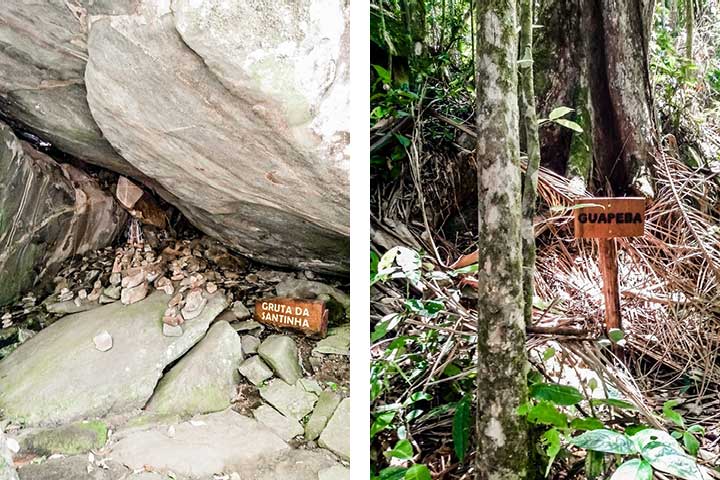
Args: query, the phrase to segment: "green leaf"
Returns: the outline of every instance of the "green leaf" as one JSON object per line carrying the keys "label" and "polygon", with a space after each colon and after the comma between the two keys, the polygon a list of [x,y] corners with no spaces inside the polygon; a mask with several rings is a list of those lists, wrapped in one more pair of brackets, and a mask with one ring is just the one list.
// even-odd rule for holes
{"label": "green leaf", "polygon": [[602,429],[604,428],[603,422],[598,419],[594,417],[589,417],[585,418],[576,418],[571,421],[570,427],[576,430],[582,430],[586,431]]}
{"label": "green leaf", "polygon": [[465,395],[457,404],[453,418],[452,429],[452,434],[454,450],[460,462],[464,461],[468,448],[470,435],[470,431],[472,424],[470,400],[470,395]]}
{"label": "green leaf", "polygon": [[623,330],[617,328],[613,328],[608,331],[608,336],[611,341],[615,343],[617,343],[624,339],[625,335]]}
{"label": "green leaf", "polygon": [[542,400],[532,407],[528,413],[527,418],[529,423],[549,425],[561,428],[567,428],[568,420],[567,416],[563,413],[557,410],[554,404],[546,400]]}
{"label": "green leaf", "polygon": [[401,467],[394,466],[383,469],[379,475],[379,480],[402,480],[404,477],[408,469]]}
{"label": "green leaf", "polygon": [[583,395],[574,387],[557,384],[536,383],[530,386],[529,395],[533,398],[549,401],[559,405],[573,405],[583,400]]}
{"label": "green leaf", "polygon": [[383,453],[386,458],[396,458],[402,460],[410,460],[413,456],[413,449],[412,445],[409,440],[405,439],[397,442],[397,443],[393,449]]}
{"label": "green leaf", "polygon": [[578,124],[572,121],[566,119],[560,118],[554,120],[554,122],[562,126],[579,133],[583,133],[583,131],[582,127]]}
{"label": "green leaf", "polygon": [[556,353],[556,351],[553,347],[549,347],[544,351],[543,356],[543,361],[546,361],[553,357]]}
{"label": "green leaf", "polygon": [[431,474],[428,468],[424,465],[416,464],[409,468],[405,474],[404,480],[432,480]]}
{"label": "green leaf", "polygon": [[667,445],[659,442],[651,442],[647,446],[641,453],[644,458],[657,470],[688,480],[704,480],[703,474],[693,458],[683,453],[679,453],[674,449]]}
{"label": "green leaf", "polygon": [[570,440],[570,443],[580,448],[606,453],[625,454],[632,454],[638,452],[632,440],[623,434],[611,430],[603,429],[599,429],[585,432],[581,435]]}
{"label": "green leaf", "polygon": [[403,147],[407,147],[411,144],[411,140],[407,137],[401,134],[395,133],[394,136]]}
{"label": "green leaf", "polygon": [[379,65],[372,65],[382,82],[386,84],[390,84],[392,83],[391,76],[391,72]]}
{"label": "green leaf", "polygon": [[684,420],[681,414],[672,408],[682,403],[678,400],[669,400],[663,403],[663,416],[668,420],[680,427],[684,429]]}
{"label": "green leaf", "polygon": [[674,450],[679,453],[682,453],[682,449],[678,441],[665,431],[650,428],[646,428],[636,433],[630,437],[636,446],[638,451],[641,451],[653,442],[656,442]]}
{"label": "green leaf", "polygon": [[610,478],[610,480],[652,480],[653,476],[653,471],[651,466],[647,461],[635,458],[627,461],[620,465]]}
{"label": "green leaf", "polygon": [[610,398],[604,399],[592,399],[591,402],[592,405],[607,405],[628,410],[637,410],[637,407],[632,403],[628,401],[620,399]]}
{"label": "green leaf", "polygon": [[371,426],[370,436],[371,440],[376,434],[385,429],[391,424],[395,416],[396,412],[394,411],[388,411],[377,414],[374,419]]}
{"label": "green leaf", "polygon": [[688,432],[696,434],[704,435],[705,433],[705,428],[700,425],[696,424],[691,426],[687,429]]}
{"label": "green leaf", "polygon": [[545,477],[547,477],[554,461],[561,449],[561,443],[560,434],[558,430],[553,428],[543,433],[543,442],[546,446],[546,453],[548,457],[548,464],[545,473]]}
{"label": "green leaf", "polygon": [[373,279],[377,274],[379,259],[380,258],[376,252],[372,251],[370,251],[370,277],[371,283]]}
{"label": "green leaf", "polygon": [[697,456],[700,446],[700,444],[696,437],[690,432],[687,431],[683,433],[683,443],[687,451],[693,456]]}
{"label": "green leaf", "polygon": [[549,120],[556,120],[574,111],[574,109],[565,106],[561,106],[556,108],[551,111],[548,117]]}

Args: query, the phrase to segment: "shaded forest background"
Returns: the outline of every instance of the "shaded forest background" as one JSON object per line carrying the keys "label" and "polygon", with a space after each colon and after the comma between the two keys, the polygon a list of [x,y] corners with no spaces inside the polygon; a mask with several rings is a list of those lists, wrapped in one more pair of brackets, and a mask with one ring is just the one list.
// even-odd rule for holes
{"label": "shaded forest background", "polygon": [[[534,225],[538,252],[533,320],[528,329],[531,398],[524,413],[531,428],[531,454],[538,478],[596,478],[614,475],[625,462],[643,455],[612,455],[579,445],[573,440],[588,430],[613,430],[629,437],[642,430],[662,432],[702,468],[666,471],[652,464],[654,474],[706,479],[717,468],[720,445],[720,290],[720,6],[714,1],[617,2],[622,13],[610,12],[603,1],[548,0],[535,3],[533,61],[518,53],[518,68],[533,67],[541,158],[539,198]],[[474,46],[477,29],[471,0],[396,0],[371,3],[371,201],[372,363],[371,378],[373,475],[382,478],[473,478],[473,418],[474,412],[476,292],[468,283],[478,266],[455,270],[448,265],[477,246],[476,122],[492,122],[476,104]],[[624,329],[610,336],[603,328],[603,304],[594,243],[574,240],[570,224],[572,199],[584,195],[640,195],[649,198],[646,237],[619,241],[620,275]],[[520,127],[522,152],[526,143]]]}

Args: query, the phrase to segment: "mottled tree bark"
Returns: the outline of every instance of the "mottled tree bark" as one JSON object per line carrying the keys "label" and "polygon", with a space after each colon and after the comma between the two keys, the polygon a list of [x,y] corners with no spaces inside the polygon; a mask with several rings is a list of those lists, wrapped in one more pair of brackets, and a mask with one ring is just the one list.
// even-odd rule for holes
{"label": "mottled tree bark", "polygon": [[[559,126],[542,126],[540,133],[541,152],[544,165],[561,174],[586,176],[589,170],[593,173],[589,188],[598,193],[621,195],[627,193],[653,195],[647,175],[653,164],[653,156],[657,151],[657,145],[648,62],[648,48],[654,0],[544,0],[540,5],[537,22],[544,27],[538,31],[535,53],[535,83],[538,100],[538,114],[545,117],[555,107],[565,105],[576,109],[574,120],[586,129],[582,136]],[[567,169],[570,156],[576,157],[572,168]]]}
{"label": "mottled tree bark", "polygon": [[521,0],[520,5],[520,49],[521,65],[519,69],[520,87],[519,91],[521,119],[525,134],[527,158],[527,167],[523,186],[522,207],[522,231],[524,316],[526,324],[531,323],[534,292],[534,283],[533,278],[535,267],[536,249],[533,223],[537,193],[538,174],[540,162],[540,151],[534,89],[533,70],[533,22],[534,0]]}
{"label": "mottled tree bark", "polygon": [[504,0],[477,1],[476,69],[478,141],[477,148],[478,172],[479,267],[477,431],[476,478],[480,480],[523,479],[527,474],[528,451],[526,425],[517,412],[517,407],[527,399],[526,375],[525,330],[522,289],[521,207],[517,81],[517,54],[518,44],[515,2]]}
{"label": "mottled tree bark", "polygon": [[[537,114],[545,119],[553,109],[559,106],[567,106],[571,108],[587,103],[587,89],[582,87],[584,52],[580,29],[581,9],[580,0],[545,0],[539,2],[535,17],[536,23],[543,26],[535,31],[533,54],[534,84],[537,101]],[[572,153],[573,131],[553,123],[549,123],[542,126],[539,131],[542,165],[562,175],[566,174],[569,158]],[[568,117],[574,120],[578,118]]]}
{"label": "mottled tree bark", "polygon": [[648,60],[648,48],[653,2],[646,0],[590,0],[584,10],[583,28],[588,68],[588,80],[591,102],[592,137],[597,191],[615,195],[630,193],[652,196],[653,192],[648,175],[657,146],[652,101],[652,88],[649,75]]}

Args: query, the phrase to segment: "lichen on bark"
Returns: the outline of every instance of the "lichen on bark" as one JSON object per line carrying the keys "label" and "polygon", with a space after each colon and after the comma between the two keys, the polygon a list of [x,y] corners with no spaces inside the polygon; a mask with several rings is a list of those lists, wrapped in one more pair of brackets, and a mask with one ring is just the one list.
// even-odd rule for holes
{"label": "lichen on bark", "polygon": [[525,323],[523,313],[521,222],[521,183],[519,156],[517,55],[518,43],[515,2],[492,0],[477,3],[477,116],[478,132],[477,158],[478,162],[479,268],[478,332],[478,385],[476,479],[498,480],[526,478],[527,469],[527,427],[517,413],[517,407],[526,400]]}

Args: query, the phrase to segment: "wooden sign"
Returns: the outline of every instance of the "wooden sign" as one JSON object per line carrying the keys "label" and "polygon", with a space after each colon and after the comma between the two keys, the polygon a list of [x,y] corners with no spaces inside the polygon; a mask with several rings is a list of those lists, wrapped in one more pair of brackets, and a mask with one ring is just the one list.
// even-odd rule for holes
{"label": "wooden sign", "polygon": [[281,329],[291,329],[301,331],[308,335],[325,337],[327,333],[328,313],[323,301],[315,300],[302,300],[286,298],[257,299],[255,306],[255,319],[260,323]]}
{"label": "wooden sign", "polygon": [[645,219],[645,199],[636,197],[618,198],[600,197],[596,198],[581,198],[576,200],[575,205],[582,205],[574,210],[574,229],[576,238],[603,238],[643,236]]}
{"label": "wooden sign", "polygon": [[598,257],[600,270],[603,281],[603,292],[605,307],[606,328],[608,332],[614,329],[622,329],[618,275],[617,252],[615,237],[632,237],[644,235],[645,212],[646,203],[644,198],[634,197],[613,198],[609,197],[578,198],[574,204],[581,207],[574,209],[574,229],[576,238],[597,238],[599,251]]}

